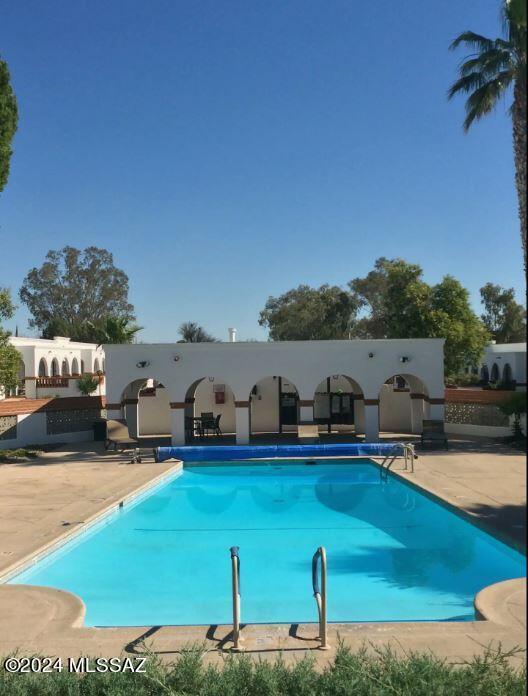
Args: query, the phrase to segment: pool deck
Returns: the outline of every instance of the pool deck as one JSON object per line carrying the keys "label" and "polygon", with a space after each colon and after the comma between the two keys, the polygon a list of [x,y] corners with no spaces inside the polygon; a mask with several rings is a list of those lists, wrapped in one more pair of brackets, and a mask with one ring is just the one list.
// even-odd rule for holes
{"label": "pool deck", "polygon": [[[103,452],[98,443],[85,443],[62,448],[31,462],[0,465],[0,576],[9,567],[105,510],[173,468],[175,463],[154,464],[150,456],[141,464],[127,465],[128,456]],[[453,662],[469,659],[489,646],[509,650],[518,646],[526,648],[526,580],[513,580],[492,586],[479,593],[475,606],[483,620],[457,623],[425,622],[329,625],[329,639],[332,649],[324,652],[317,649],[316,625],[264,625],[243,627],[242,634],[246,652],[257,657],[275,657],[281,650],[286,660],[298,659],[308,651],[322,666],[331,658],[339,637],[354,650],[367,643],[372,649],[389,644],[399,653],[414,650],[431,651]],[[78,597],[59,590],[27,586],[0,585],[0,656],[18,650],[23,654],[57,655],[64,658],[85,655],[111,656],[140,654],[145,645],[164,659],[174,660],[180,650],[192,643],[204,644],[207,660],[222,660],[223,651],[231,646],[229,626],[193,627],[145,627],[100,629],[83,627],[84,605]],[[498,534],[521,546],[525,540],[526,486],[526,465],[523,453],[484,439],[453,439],[449,451],[422,452],[415,464],[415,473],[395,472],[471,515]]]}

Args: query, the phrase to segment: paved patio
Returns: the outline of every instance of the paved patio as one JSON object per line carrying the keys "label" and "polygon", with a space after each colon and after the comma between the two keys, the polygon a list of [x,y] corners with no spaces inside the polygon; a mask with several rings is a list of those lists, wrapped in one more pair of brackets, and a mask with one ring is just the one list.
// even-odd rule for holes
{"label": "paved patio", "polygon": [[[91,517],[172,468],[175,463],[155,464],[148,456],[142,464],[128,465],[126,456],[103,452],[97,442],[64,448],[27,463],[0,465],[0,572]],[[193,642],[203,643],[208,651],[206,660],[220,660],[223,649],[230,646],[230,626],[189,627],[83,628],[84,605],[79,598],[59,590],[26,586],[0,585],[0,655],[19,649],[23,653],[38,652],[45,655],[76,656],[81,654],[109,656],[140,653],[145,645],[165,659],[173,659],[180,649]],[[474,516],[476,520],[519,544],[524,540],[526,493],[526,468],[523,454],[487,440],[451,440],[451,451],[421,453],[413,473],[397,473]],[[335,647],[339,636],[354,649],[365,643],[375,647],[389,643],[397,652],[429,649],[453,662],[468,659],[489,645],[507,650],[525,644],[525,581],[515,580],[493,586],[478,594],[477,607],[482,621],[444,623],[440,622],[330,625],[330,644]],[[334,653],[317,651],[316,625],[296,625],[247,626],[242,631],[247,652],[254,656],[274,657],[280,649],[288,661],[309,652],[323,665]]]}

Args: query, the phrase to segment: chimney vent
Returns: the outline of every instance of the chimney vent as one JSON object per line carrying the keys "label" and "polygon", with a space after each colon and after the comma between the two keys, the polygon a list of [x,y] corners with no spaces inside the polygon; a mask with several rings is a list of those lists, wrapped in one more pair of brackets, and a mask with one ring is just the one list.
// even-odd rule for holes
{"label": "chimney vent", "polygon": [[229,335],[229,342],[233,343],[236,342],[236,328],[230,328],[228,329]]}

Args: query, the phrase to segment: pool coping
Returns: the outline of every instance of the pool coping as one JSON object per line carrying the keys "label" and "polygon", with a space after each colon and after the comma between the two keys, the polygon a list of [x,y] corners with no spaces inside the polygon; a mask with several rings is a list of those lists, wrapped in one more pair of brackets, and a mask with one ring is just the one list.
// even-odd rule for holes
{"label": "pool coping", "polygon": [[67,530],[42,546],[24,556],[5,568],[0,574],[0,587],[47,557],[59,551],[68,544],[87,534],[99,525],[110,522],[110,518],[126,506],[130,507],[137,504],[155,490],[181,475],[183,468],[183,461],[178,461],[169,469],[159,474],[126,494],[118,500],[111,503],[94,513],[73,529]]}

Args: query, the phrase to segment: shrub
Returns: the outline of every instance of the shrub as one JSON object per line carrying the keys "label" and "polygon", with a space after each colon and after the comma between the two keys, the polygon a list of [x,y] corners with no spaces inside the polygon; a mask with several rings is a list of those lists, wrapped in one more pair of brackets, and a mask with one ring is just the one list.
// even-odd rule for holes
{"label": "shrub", "polygon": [[522,414],[526,414],[526,409],[527,405],[525,392],[514,392],[508,399],[498,405],[499,410],[505,415],[510,417],[513,416],[512,433],[514,439],[522,439],[523,434],[520,423],[520,418]]}
{"label": "shrub", "polygon": [[77,696],[97,694],[112,696],[153,696],[159,694],[186,696],[382,696],[389,694],[439,696],[457,696],[461,694],[493,694],[497,696],[519,696],[525,692],[525,669],[512,667],[508,659],[519,651],[490,650],[466,663],[451,665],[429,653],[406,653],[404,657],[397,657],[389,648],[377,649],[369,654],[366,649],[354,653],[340,645],[332,662],[318,670],[312,657],[306,657],[287,665],[281,657],[274,661],[256,660],[244,655],[228,655],[221,666],[204,666],[202,659],[204,650],[194,648],[184,651],[174,663],[164,664],[154,657],[149,658],[145,673],[88,673],[82,676],[64,671],[45,675],[33,674],[13,675],[0,671],[0,696]]}
{"label": "shrub", "polygon": [[96,391],[99,385],[99,381],[97,378],[90,375],[86,375],[77,380],[77,385],[79,390],[82,394],[87,396],[91,394]]}

